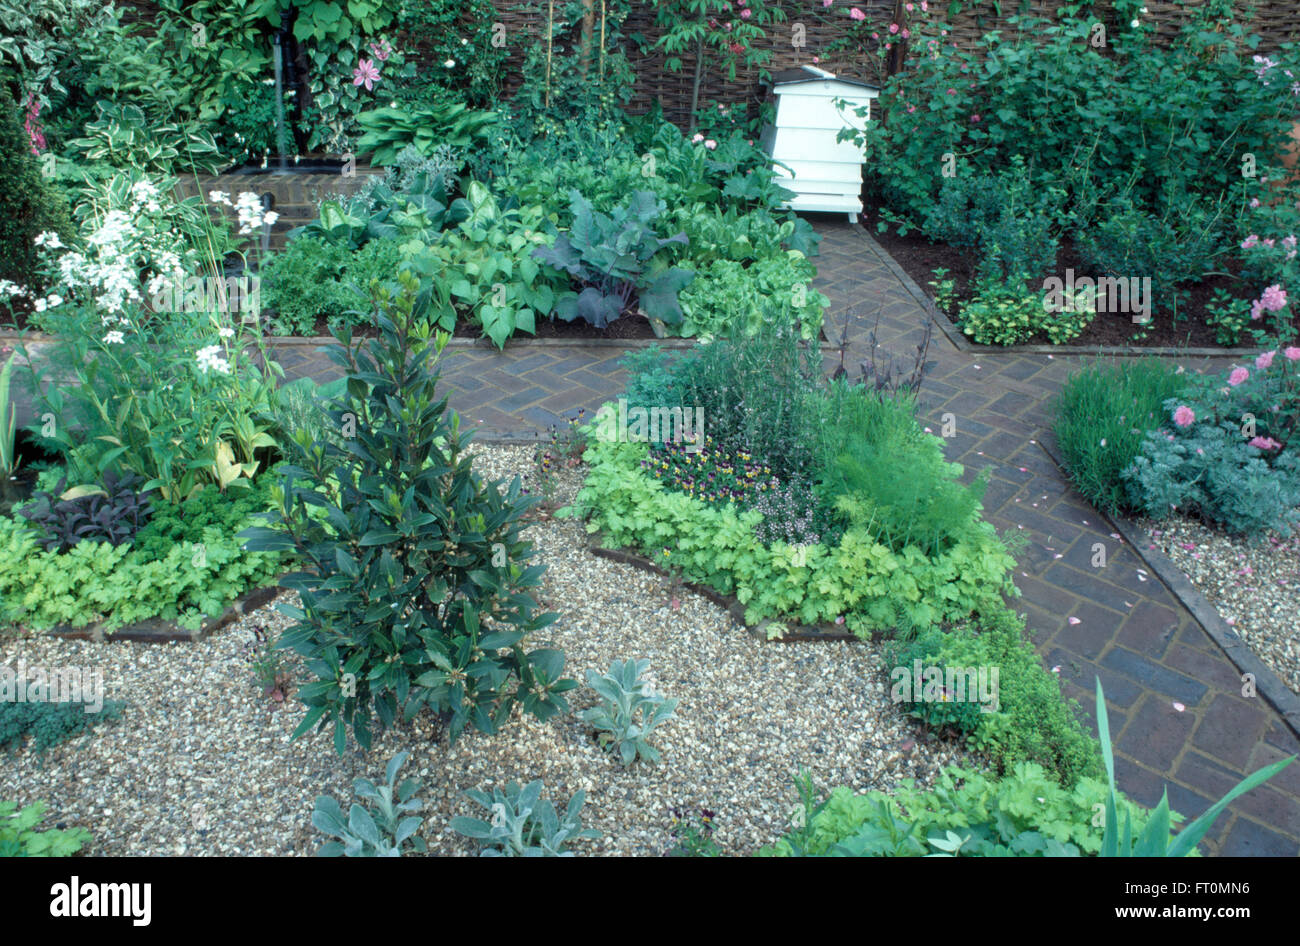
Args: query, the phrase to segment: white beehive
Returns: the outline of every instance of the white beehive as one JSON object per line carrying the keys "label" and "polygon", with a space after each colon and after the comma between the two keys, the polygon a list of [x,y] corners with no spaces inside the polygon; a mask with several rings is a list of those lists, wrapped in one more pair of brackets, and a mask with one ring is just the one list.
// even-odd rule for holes
{"label": "white beehive", "polygon": [[[797,195],[787,205],[795,211],[845,212],[854,221],[862,211],[860,198],[863,151],[851,141],[837,141],[840,130],[850,127],[862,130],[869,119],[857,116],[855,107],[868,106],[879,94],[878,89],[859,81],[842,79],[811,65],[773,75],[773,92],[777,99],[775,123],[764,128],[763,145],[772,158],[781,185]],[[842,109],[836,105],[838,99],[846,103]]]}

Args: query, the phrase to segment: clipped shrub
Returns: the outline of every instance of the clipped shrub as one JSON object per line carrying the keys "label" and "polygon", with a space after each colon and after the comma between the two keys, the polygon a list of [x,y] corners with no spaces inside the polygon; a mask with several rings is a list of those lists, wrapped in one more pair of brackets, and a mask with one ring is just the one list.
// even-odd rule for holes
{"label": "clipped shrub", "polygon": [[438,395],[436,361],[449,338],[413,315],[420,279],[405,268],[398,275],[399,292],[376,286],[372,299],[379,338],[354,342],[348,328],[339,329],[330,356],[347,374],[346,392],[328,413],[345,437],[345,445],[316,441],[302,428],[285,448],[291,457],[266,525],[241,532],[249,550],[294,552],[304,567],[281,582],[301,596],[302,608],[285,611],[298,620],[278,643],[303,655],[317,679],[297,691],[309,709],[295,736],[332,724],[337,752],[344,752],[349,730],[363,748],[371,744],[375,717],[381,730],[425,707],[450,715],[449,736],[454,741],[468,724],[491,734],[507,719],[516,705],[544,720],[568,709],[562,694],[577,684],[561,678],[565,658],[559,650],[523,650],[527,635],[555,619],[539,612],[527,589],[537,586],[542,567],[527,564],[534,550],[522,537],[528,501],[521,496],[518,477],[504,490],[474,473],[458,418]]}

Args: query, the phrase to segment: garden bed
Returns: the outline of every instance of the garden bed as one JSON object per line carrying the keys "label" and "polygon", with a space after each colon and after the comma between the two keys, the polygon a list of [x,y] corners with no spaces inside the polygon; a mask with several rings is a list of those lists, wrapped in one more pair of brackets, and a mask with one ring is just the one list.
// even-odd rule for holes
{"label": "garden bed", "polygon": [[[100,644],[11,636],[0,644],[0,663],[77,666],[103,670],[107,697],[129,701],[122,718],[39,757],[25,749],[0,766],[0,797],[50,800],[52,822],[87,825],[96,838],[86,851],[93,855],[225,854],[258,855],[311,854],[326,839],[309,825],[313,802],[319,793],[350,800],[352,778],[373,778],[397,750],[408,749],[413,757],[403,775],[422,779],[422,835],[436,854],[474,854],[474,844],[447,829],[452,816],[478,814],[463,790],[541,777],[551,798],[586,790],[583,824],[601,829],[604,839],[574,847],[582,853],[661,855],[674,846],[672,809],[716,811],[714,838],[726,853],[751,853],[781,836],[797,800],[790,780],[799,765],[808,765],[818,784],[845,784],[857,790],[891,787],[906,777],[929,784],[945,763],[972,764],[952,743],[931,741],[891,702],[881,649],[865,642],[778,646],[758,642],[713,603],[686,590],[674,610],[666,581],[590,554],[580,525],[547,518],[528,527],[549,570],[539,594],[543,604],[564,616],[536,638],[566,651],[571,675],[606,669],[613,658],[646,657],[660,690],[681,700],[676,717],[656,732],[664,761],[625,769],[593,741],[590,729],[573,713],[545,723],[529,717],[514,717],[495,738],[468,731],[452,748],[439,721],[428,713],[377,740],[373,752],[336,757],[327,732],[288,741],[304,710],[297,702],[274,703],[260,694],[245,659],[248,631],[258,623],[275,632],[287,622],[267,607],[193,645]],[[529,448],[481,447],[478,460],[487,475],[526,474]],[[562,473],[561,498],[571,498],[579,473]]]}
{"label": "garden bed", "polygon": [[[1151,322],[1144,327],[1135,325],[1129,313],[1099,313],[1079,335],[1063,345],[1052,346],[1055,351],[1104,348],[1237,350],[1225,348],[1216,341],[1214,329],[1206,323],[1207,306],[1217,289],[1229,290],[1238,282],[1232,275],[1221,275],[1187,287],[1188,303],[1180,309],[1176,321],[1171,312],[1153,312]],[[878,229],[882,218],[874,207],[863,214],[863,224],[877,243],[934,303],[934,270],[943,268],[956,285],[955,301],[960,305],[969,302],[978,256],[972,251],[929,240],[915,229],[899,236],[896,228]],[[1086,267],[1071,241],[1063,238],[1052,273],[1063,273],[1071,269],[1080,276],[1086,272]],[[1040,331],[1019,346],[1007,346],[1005,350],[1051,344],[1045,333]],[[1291,319],[1291,328],[1300,329],[1300,314]],[[969,342],[961,332],[960,326],[955,326],[959,337]]]}

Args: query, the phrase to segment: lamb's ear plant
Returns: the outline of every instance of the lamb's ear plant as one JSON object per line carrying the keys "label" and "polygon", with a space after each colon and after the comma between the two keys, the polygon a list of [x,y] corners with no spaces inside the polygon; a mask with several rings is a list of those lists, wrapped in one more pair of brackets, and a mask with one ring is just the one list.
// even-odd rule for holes
{"label": "lamb's ear plant", "polygon": [[414,833],[423,819],[410,814],[423,806],[423,801],[412,797],[421,785],[417,779],[407,779],[395,787],[397,774],[405,763],[409,754],[402,750],[387,764],[384,783],[381,787],[361,777],[354,781],[353,792],[360,798],[375,804],[370,810],[355,802],[346,818],[338,802],[330,796],[318,796],[311,823],[321,831],[337,839],[326,843],[317,852],[318,856],[381,857],[397,857],[403,855],[403,844],[409,839],[414,850],[424,854],[428,845]]}
{"label": "lamb's ear plant", "polygon": [[600,838],[601,834],[597,829],[582,829],[579,813],[585,802],[585,792],[580,790],[574,794],[560,817],[551,801],[540,798],[544,783],[536,779],[521,789],[518,783],[511,781],[504,789],[494,788],[491,794],[478,790],[469,790],[464,794],[491,813],[491,821],[460,816],[451,819],[451,828],[459,834],[480,841],[484,846],[480,856],[572,857],[574,852],[563,849],[572,840]]}
{"label": "lamb's ear plant", "polygon": [[624,766],[629,766],[639,758],[654,762],[659,760],[659,751],[647,741],[657,726],[672,717],[679,701],[675,698],[665,698],[657,694],[644,676],[649,664],[648,659],[612,661],[609,672],[603,675],[587,671],[587,684],[599,697],[597,705],[579,714],[581,719],[598,730],[600,743],[618,753]]}
{"label": "lamb's ear plant", "polygon": [[1109,786],[1105,807],[1104,832],[1100,857],[1181,857],[1190,855],[1227,806],[1239,796],[1257,787],[1280,772],[1296,759],[1294,755],[1257,771],[1242,781],[1220,800],[1174,837],[1170,838],[1171,818],[1166,791],[1141,832],[1134,838],[1129,813],[1125,811],[1122,826],[1118,817],[1113,754],[1108,725],[1108,719],[1101,682],[1098,678],[1096,697],[1098,729]]}

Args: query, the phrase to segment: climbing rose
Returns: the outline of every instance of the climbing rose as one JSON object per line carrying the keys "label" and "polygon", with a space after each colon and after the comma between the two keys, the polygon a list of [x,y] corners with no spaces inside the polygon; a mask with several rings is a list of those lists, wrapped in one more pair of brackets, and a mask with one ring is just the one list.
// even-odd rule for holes
{"label": "climbing rose", "polygon": [[752,11],[748,9],[743,9],[740,15],[742,19],[747,20],[752,17]]}
{"label": "climbing rose", "polygon": [[1195,420],[1195,414],[1189,407],[1183,405],[1178,407],[1174,413],[1174,421],[1177,426],[1184,428],[1190,426]]}
{"label": "climbing rose", "polygon": [[1239,385],[1249,378],[1249,371],[1243,367],[1238,367],[1232,371],[1228,379],[1228,384],[1234,387]]}
{"label": "climbing rose", "polygon": [[1264,290],[1260,300],[1264,309],[1268,311],[1275,312],[1280,311],[1287,303],[1287,294],[1279,284],[1274,284]]}
{"label": "climbing rose", "polygon": [[1285,349],[1284,354],[1287,359],[1293,361],[1300,360],[1300,347],[1296,347],[1292,346]]}
{"label": "climbing rose", "polygon": [[888,29],[891,34],[897,34],[899,31],[899,24],[895,23],[891,23]]}
{"label": "climbing rose", "polygon": [[858,21],[865,20],[865,15],[857,6],[850,9],[850,16],[853,20]]}
{"label": "climbing rose", "polygon": [[1255,364],[1258,369],[1265,370],[1271,367],[1276,351],[1267,351],[1256,358]]}

